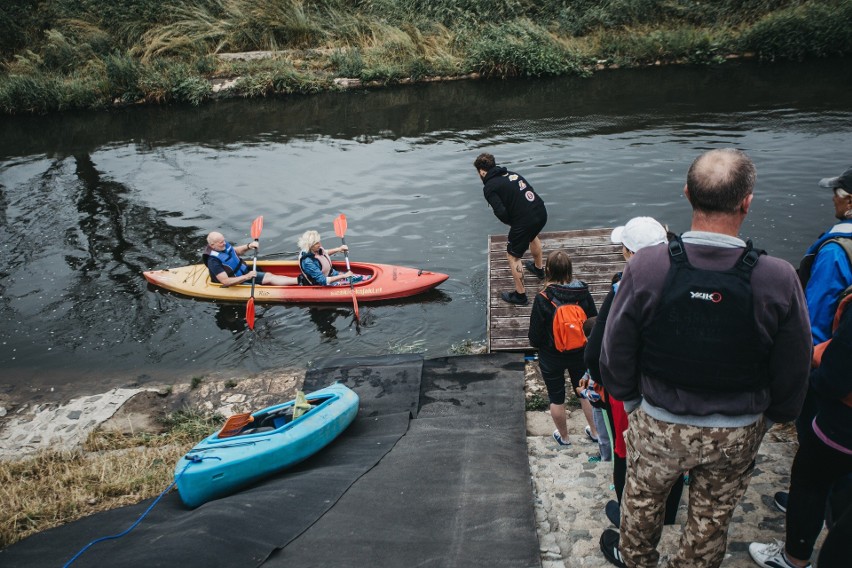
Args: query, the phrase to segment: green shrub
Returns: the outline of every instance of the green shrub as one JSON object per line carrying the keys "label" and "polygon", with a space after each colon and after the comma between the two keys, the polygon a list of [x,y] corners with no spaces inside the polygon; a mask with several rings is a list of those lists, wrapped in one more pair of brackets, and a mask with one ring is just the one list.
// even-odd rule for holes
{"label": "green shrub", "polygon": [[291,66],[279,62],[277,65],[264,71],[254,71],[238,80],[233,88],[235,93],[244,97],[263,97],[271,95],[294,94],[303,94],[314,93],[322,90],[324,84],[319,81],[300,74]]}
{"label": "green shrub", "polygon": [[530,395],[526,397],[525,402],[525,410],[529,412],[534,411],[541,411],[545,410],[549,408],[549,400],[542,396],[541,394],[536,393]]}
{"label": "green shrub", "polygon": [[198,76],[188,75],[180,78],[171,88],[172,99],[176,102],[181,103],[189,103],[197,107],[212,94],[212,87],[207,80]]}
{"label": "green shrub", "polygon": [[845,1],[836,6],[821,4],[812,4],[767,15],[741,36],[741,50],[755,52],[763,59],[773,60],[779,58],[799,60],[812,56],[820,57],[852,53],[852,2]]}
{"label": "green shrub", "polygon": [[38,9],[41,0],[4,0],[0,5],[0,55],[9,56],[17,50],[32,45],[36,40],[39,31],[45,27],[42,13]]}
{"label": "green shrub", "polygon": [[700,29],[686,28],[680,28],[671,30],[656,30],[641,34],[635,33],[602,34],[600,41],[600,56],[619,65],[630,65],[640,63],[651,63],[657,61],[687,61],[691,63],[719,63],[724,61],[724,55],[733,50],[733,41],[723,34],[716,36]]}
{"label": "green shrub", "polygon": [[479,37],[468,43],[466,63],[469,68],[487,77],[543,76],[573,72],[578,73],[582,71],[579,62],[564,48],[548,35],[527,22],[514,22],[486,27]]}
{"label": "green shrub", "polygon": [[660,2],[656,0],[575,0],[560,8],[554,16],[560,28],[575,36],[582,36],[593,30],[600,28],[611,29],[631,25],[639,25],[664,20],[669,13],[666,8],[670,3]]}
{"label": "green shrub", "polygon": [[44,74],[35,75],[12,75],[6,78],[0,85],[0,109],[9,114],[24,113],[45,113],[49,111],[58,109],[60,105],[61,90],[58,77]]}
{"label": "green shrub", "polygon": [[350,48],[348,49],[338,49],[333,52],[330,58],[330,63],[336,70],[337,77],[360,77],[365,65],[359,48]]}
{"label": "green shrub", "polygon": [[532,0],[374,0],[365,2],[371,14],[385,18],[392,22],[421,22],[436,21],[447,26],[465,25],[469,22],[487,22],[511,20],[524,17],[537,3]]}
{"label": "green shrub", "polygon": [[212,93],[212,88],[209,82],[197,74],[191,65],[180,61],[158,60],[152,64],[143,66],[139,82],[139,87],[144,97],[149,101],[164,103],[173,102],[197,105],[209,98]]}
{"label": "green shrub", "polygon": [[46,69],[54,71],[70,72],[92,58],[94,58],[94,54],[91,48],[88,44],[78,44],[68,40],[59,30],[47,30],[45,33],[46,41],[43,47],[43,65]]}
{"label": "green shrub", "polygon": [[364,69],[361,74],[361,78],[365,81],[373,81],[386,84],[393,84],[408,76],[404,68],[400,65],[392,63],[378,63]]}
{"label": "green shrub", "polygon": [[0,111],[11,114],[42,114],[54,111],[103,108],[109,100],[104,96],[102,77],[90,69],[84,69],[81,73],[66,77],[57,73],[43,72],[27,75],[12,75],[0,84]]}
{"label": "green shrub", "polygon": [[142,73],[142,66],[140,62],[128,54],[116,53],[106,56],[104,60],[107,85],[107,90],[111,97],[127,102],[139,99],[143,94],[139,86],[140,77]]}
{"label": "green shrub", "polygon": [[97,75],[91,72],[83,72],[78,75],[69,77],[59,83],[60,94],[58,111],[65,110],[98,109],[105,108],[110,101],[103,93],[103,83]]}

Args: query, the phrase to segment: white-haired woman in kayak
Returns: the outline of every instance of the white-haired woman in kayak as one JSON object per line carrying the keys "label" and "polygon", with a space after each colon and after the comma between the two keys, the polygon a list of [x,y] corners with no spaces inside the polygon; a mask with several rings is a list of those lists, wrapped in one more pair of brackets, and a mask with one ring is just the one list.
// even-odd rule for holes
{"label": "white-haired woman in kayak", "polygon": [[362,277],[354,275],[351,271],[340,273],[333,268],[331,260],[332,255],[349,250],[346,244],[329,250],[322,247],[320,235],[316,230],[307,230],[296,242],[301,250],[299,261],[301,272],[299,283],[305,285],[339,285],[348,283],[347,279],[352,278],[354,282],[362,281]]}

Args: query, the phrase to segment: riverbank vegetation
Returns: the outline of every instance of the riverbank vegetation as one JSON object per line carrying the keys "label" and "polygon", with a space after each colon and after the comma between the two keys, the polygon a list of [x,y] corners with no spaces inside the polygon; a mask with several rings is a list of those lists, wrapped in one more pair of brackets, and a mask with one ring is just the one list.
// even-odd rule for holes
{"label": "riverbank vegetation", "polygon": [[341,89],[340,77],[377,85],[474,75],[496,78],[583,74],[605,67],[675,63],[714,64],[733,56],[754,56],[764,60],[843,56],[852,52],[852,0],[525,0],[158,0],[8,0],[0,6],[0,110],[5,113],[37,113],[73,109],[98,109],[134,103],[201,103],[219,96],[258,97]]}
{"label": "riverbank vegetation", "polygon": [[[102,511],[133,504],[158,495],[173,482],[175,464],[194,445],[222,425],[223,417],[192,410],[182,410],[168,415],[163,419],[164,432],[160,434],[141,433],[129,435],[101,430],[92,433],[82,449],[62,451],[44,451],[35,456],[18,461],[0,462],[0,502],[3,506],[0,512],[0,548],[4,548],[32,534]],[[105,527],[104,537],[122,531],[128,527]]]}

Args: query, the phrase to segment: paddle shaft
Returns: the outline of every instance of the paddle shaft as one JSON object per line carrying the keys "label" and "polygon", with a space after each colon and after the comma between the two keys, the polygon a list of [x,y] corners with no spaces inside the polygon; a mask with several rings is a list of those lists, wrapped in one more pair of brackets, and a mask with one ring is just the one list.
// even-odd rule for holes
{"label": "paddle shaft", "polygon": [[[354,310],[355,317],[356,321],[359,320],[359,311],[357,301],[356,293],[354,287],[353,278],[350,276],[348,279],[352,295]],[[347,272],[351,272],[351,268],[348,254],[348,250],[344,249],[344,254]],[[346,246],[345,237],[341,234],[341,240],[343,245]]]}
{"label": "paddle shaft", "polygon": [[[254,330],[255,315],[254,296],[256,280],[256,273],[258,248],[255,248],[253,258],[253,270],[255,274],[252,278],[250,297],[246,307],[246,318],[249,329]],[[259,248],[259,238],[262,231],[263,221],[263,216],[258,216],[253,222],[251,228],[251,235],[253,242],[257,242]]]}
{"label": "paddle shaft", "polygon": [[[335,234],[340,237],[344,248],[344,253],[347,270],[347,272],[351,272],[351,267],[350,265],[347,247],[345,241],[345,235],[347,228],[347,223],[345,215],[341,213],[335,220],[334,223]],[[354,314],[357,329],[359,318],[359,312],[356,293],[354,288],[354,284],[351,276],[348,278],[352,295]]]}
{"label": "paddle shaft", "polygon": [[[252,270],[256,272],[257,260],[257,249],[254,249],[253,262]],[[256,273],[252,279],[252,285],[250,295],[252,299],[254,297],[254,293],[256,278]],[[254,239],[256,242],[257,240],[259,245],[259,239]]]}

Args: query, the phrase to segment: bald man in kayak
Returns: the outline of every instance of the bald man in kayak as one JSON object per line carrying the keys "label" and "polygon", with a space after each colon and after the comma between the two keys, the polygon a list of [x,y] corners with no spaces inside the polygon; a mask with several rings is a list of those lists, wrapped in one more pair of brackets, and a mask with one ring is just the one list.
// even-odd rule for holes
{"label": "bald man in kayak", "polygon": [[279,286],[298,285],[297,278],[251,270],[248,266],[240,257],[252,249],[259,250],[259,242],[255,240],[244,245],[233,246],[225,240],[224,235],[218,232],[211,232],[207,237],[208,245],[202,255],[203,260],[209,271],[211,279],[225,286],[249,283],[256,277],[256,284]]}
{"label": "bald man in kayak", "polygon": [[[505,224],[510,226],[507,245],[507,257],[514,283],[515,290],[501,293],[501,298],[508,303],[519,305],[527,305],[528,301],[524,285],[524,267],[536,276],[540,280],[544,278],[542,246],[538,235],[547,222],[547,212],[543,201],[530,184],[522,176],[496,165],[494,155],[482,152],[476,159],[474,165],[484,185],[483,192],[496,217]],[[529,248],[534,260],[521,263],[521,258]]]}

